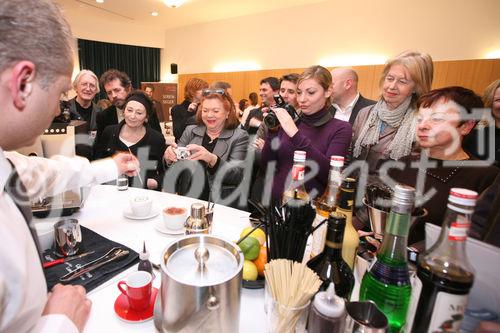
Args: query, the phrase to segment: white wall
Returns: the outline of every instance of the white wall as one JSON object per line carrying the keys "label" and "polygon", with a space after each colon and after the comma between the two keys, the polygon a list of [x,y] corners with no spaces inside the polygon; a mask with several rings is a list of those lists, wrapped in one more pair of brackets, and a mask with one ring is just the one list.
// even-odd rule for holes
{"label": "white wall", "polygon": [[[430,53],[434,60],[476,59],[490,57],[500,57],[500,0],[331,0],[324,2],[256,15],[190,26],[166,31],[165,38],[165,50],[162,60],[162,79],[170,71],[169,64],[173,62],[179,64],[179,73],[198,73],[211,72],[219,63],[247,62],[255,65],[246,69],[269,69],[306,67],[313,64],[332,65],[356,65],[382,63],[388,58],[406,49],[413,49]],[[237,67],[233,71],[245,70],[244,66]],[[491,55],[496,51],[496,56]]]}

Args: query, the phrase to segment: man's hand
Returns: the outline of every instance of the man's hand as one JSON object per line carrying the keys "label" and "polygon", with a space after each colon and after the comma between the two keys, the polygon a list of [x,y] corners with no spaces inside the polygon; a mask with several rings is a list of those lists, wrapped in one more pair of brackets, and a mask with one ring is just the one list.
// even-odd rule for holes
{"label": "man's hand", "polygon": [[82,332],[89,316],[92,303],[86,296],[86,292],[84,288],[78,285],[76,286],[56,284],[53,288],[51,292],[49,292],[47,302],[41,315],[58,314],[66,315],[76,326],[80,332]]}
{"label": "man's hand", "polygon": [[113,159],[117,165],[118,170],[119,174],[125,174],[130,177],[136,176],[140,170],[140,164],[137,158],[133,154],[127,153],[119,153],[115,155],[114,154]]}

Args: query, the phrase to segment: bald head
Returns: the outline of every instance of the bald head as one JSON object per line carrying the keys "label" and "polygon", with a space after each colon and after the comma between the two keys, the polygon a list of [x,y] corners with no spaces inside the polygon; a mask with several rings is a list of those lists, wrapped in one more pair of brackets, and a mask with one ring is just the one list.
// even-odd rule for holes
{"label": "bald head", "polygon": [[349,68],[337,68],[331,71],[332,77],[332,83],[333,87],[332,100],[334,104],[344,105],[348,101],[352,100],[358,92],[357,84],[358,82],[358,75],[353,69]]}

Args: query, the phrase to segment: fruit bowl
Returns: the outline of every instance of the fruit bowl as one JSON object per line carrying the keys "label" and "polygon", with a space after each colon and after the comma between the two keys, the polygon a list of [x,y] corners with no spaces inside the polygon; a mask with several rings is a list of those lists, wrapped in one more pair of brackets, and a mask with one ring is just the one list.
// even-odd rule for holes
{"label": "fruit bowl", "polygon": [[242,284],[243,288],[250,289],[259,289],[264,288],[265,284],[265,279],[266,278],[258,276],[257,280],[248,281],[250,280],[242,280]]}

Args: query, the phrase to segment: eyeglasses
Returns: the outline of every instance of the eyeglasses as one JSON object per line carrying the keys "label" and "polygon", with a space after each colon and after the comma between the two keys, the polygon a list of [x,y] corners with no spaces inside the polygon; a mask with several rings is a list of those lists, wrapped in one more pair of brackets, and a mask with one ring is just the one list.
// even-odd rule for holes
{"label": "eyeglasses", "polygon": [[202,96],[206,96],[212,94],[217,94],[225,96],[225,90],[223,89],[203,89],[202,92]]}

